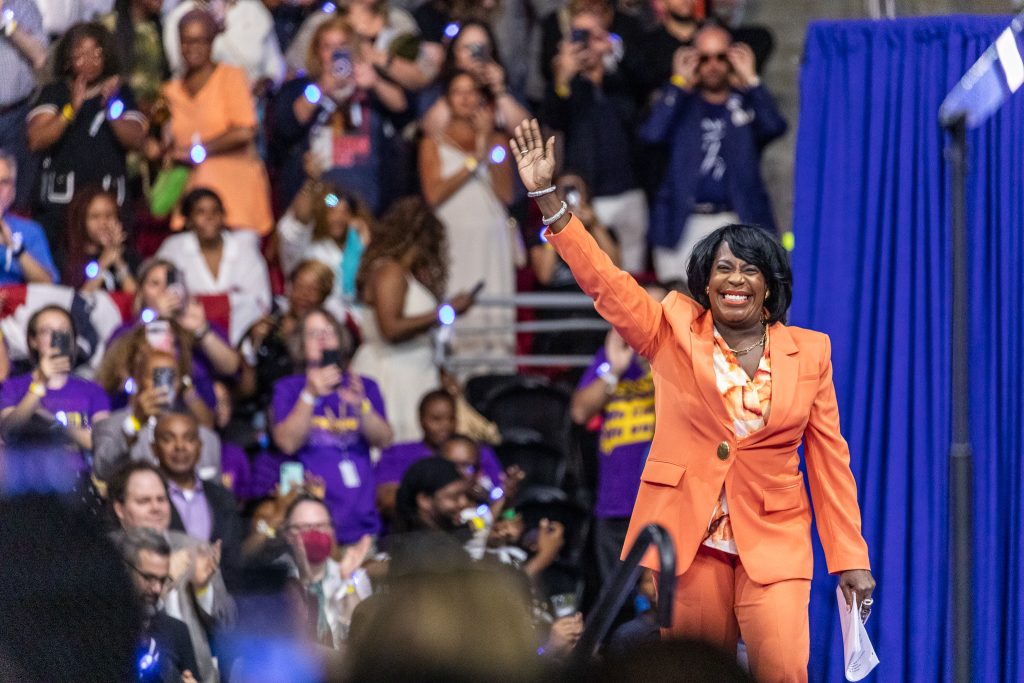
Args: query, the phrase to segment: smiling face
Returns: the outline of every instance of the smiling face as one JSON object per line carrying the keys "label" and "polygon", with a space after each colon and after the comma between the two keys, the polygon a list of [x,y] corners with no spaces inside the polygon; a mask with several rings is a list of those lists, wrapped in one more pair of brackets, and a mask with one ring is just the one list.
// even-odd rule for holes
{"label": "smiling face", "polygon": [[452,79],[447,92],[447,98],[453,117],[463,119],[470,119],[481,106],[482,100],[479,87],[469,74],[462,74]]}
{"label": "smiling face", "polygon": [[728,79],[731,68],[727,55],[727,51],[731,43],[730,35],[718,27],[709,27],[699,32],[696,37],[694,45],[698,53],[698,61],[697,74],[704,89],[711,91],[718,91],[728,87]]}
{"label": "smiling face", "polygon": [[87,83],[91,84],[98,80],[102,74],[104,63],[104,50],[94,38],[86,36],[79,39],[71,49],[70,56],[73,71],[76,76],[84,77]]}
{"label": "smiling face", "polygon": [[722,241],[717,250],[711,267],[707,293],[710,303],[713,319],[729,327],[738,328],[753,326],[761,319],[767,288],[767,283],[764,275],[759,268],[736,257],[726,241]]}
{"label": "smiling face", "polygon": [[211,33],[206,23],[202,21],[194,20],[188,22],[180,27],[180,33],[181,53],[186,69],[193,70],[206,66],[212,60],[212,45],[214,37]]}
{"label": "smiling face", "polygon": [[85,215],[85,227],[88,240],[92,243],[98,245],[105,243],[117,220],[117,206],[110,196],[105,194],[98,194],[90,202]]}
{"label": "smiling face", "polygon": [[208,242],[218,237],[224,227],[223,222],[224,216],[222,206],[218,200],[209,196],[205,196],[196,201],[188,218],[189,225],[201,242]]}
{"label": "smiling face", "polygon": [[166,476],[176,481],[195,477],[195,468],[200,458],[201,444],[198,427],[194,419],[182,414],[167,414],[159,420],[154,431],[153,452]]}

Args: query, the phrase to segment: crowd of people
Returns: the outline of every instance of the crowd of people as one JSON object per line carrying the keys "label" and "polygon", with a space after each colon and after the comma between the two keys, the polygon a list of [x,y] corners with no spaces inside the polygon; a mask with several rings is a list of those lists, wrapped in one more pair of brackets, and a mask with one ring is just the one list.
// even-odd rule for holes
{"label": "crowd of people", "polygon": [[[741,221],[775,231],[772,208],[759,171],[761,151],[787,127],[757,72],[772,49],[765,31],[735,24],[737,2],[706,18],[701,0],[425,0],[297,0],[0,0],[0,282],[4,296],[0,368],[0,433],[8,449],[6,484],[43,475],[31,463],[41,444],[61,455],[45,473],[113,542],[142,611],[131,665],[140,681],[243,681],[269,655],[232,647],[238,633],[288,633],[310,646],[345,653],[345,673],[360,681],[395,665],[371,646],[390,623],[392,640],[408,634],[411,652],[446,651],[445,636],[395,627],[397,610],[465,610],[465,620],[481,618],[472,596],[508,592],[487,620],[507,641],[490,664],[522,667],[521,647],[554,661],[569,657],[582,632],[582,609],[615,571],[655,424],[651,367],[613,331],[515,335],[516,310],[500,303],[518,291],[580,292],[568,267],[542,235],[541,218],[517,176],[508,139],[523,121],[537,116],[562,150],[556,190],[615,264],[647,281],[652,298],[686,287],[686,265],[695,243],[721,225]],[[542,444],[564,460],[582,450],[582,471],[552,499],[520,464],[501,460],[501,430],[466,400],[466,373],[443,368],[437,346],[482,372],[515,368],[502,360],[524,352],[592,355],[582,375],[568,366],[549,375],[568,389],[565,410],[577,440]],[[636,615],[613,641],[619,649],[658,639],[649,571],[637,586]],[[253,608],[251,595],[268,568],[280,569],[278,624]],[[0,670],[24,670],[0,638]],[[440,560],[453,574],[418,582]],[[477,566],[500,567],[498,578],[477,577]],[[517,675],[528,681],[545,666],[530,664]],[[443,602],[444,594],[465,589],[469,599]]]}

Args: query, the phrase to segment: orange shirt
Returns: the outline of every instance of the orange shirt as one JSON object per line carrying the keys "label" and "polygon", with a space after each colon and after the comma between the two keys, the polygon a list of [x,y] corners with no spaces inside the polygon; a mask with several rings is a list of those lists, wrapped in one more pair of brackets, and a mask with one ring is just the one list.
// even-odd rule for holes
{"label": "orange shirt", "polygon": [[[236,128],[255,128],[258,124],[254,102],[244,71],[234,66],[218,64],[207,82],[193,97],[179,78],[169,82],[162,88],[172,116],[169,123],[175,157],[187,157],[195,140],[208,141]],[[206,187],[216,192],[224,204],[226,225],[234,229],[250,229],[266,235],[273,229],[269,181],[266,170],[256,151],[255,143],[226,153],[211,155],[191,170],[187,189]],[[183,226],[184,219],[176,211],[171,226],[176,230]]]}

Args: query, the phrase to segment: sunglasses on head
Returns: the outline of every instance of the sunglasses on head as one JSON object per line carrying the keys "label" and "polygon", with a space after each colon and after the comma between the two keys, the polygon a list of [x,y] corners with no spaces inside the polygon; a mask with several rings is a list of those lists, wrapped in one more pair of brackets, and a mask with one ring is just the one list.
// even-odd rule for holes
{"label": "sunglasses on head", "polygon": [[704,64],[710,61],[715,60],[724,63],[728,62],[728,55],[725,53],[714,53],[712,54],[700,54],[698,60],[698,64]]}

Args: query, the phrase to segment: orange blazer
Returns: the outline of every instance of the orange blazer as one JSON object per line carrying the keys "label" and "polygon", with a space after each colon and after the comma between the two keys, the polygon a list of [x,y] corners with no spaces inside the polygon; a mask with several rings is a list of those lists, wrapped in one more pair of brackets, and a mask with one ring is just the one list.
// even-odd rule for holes
{"label": "orange blazer", "polygon": [[[616,268],[575,216],[561,233],[545,235],[573,272],[582,289],[595,300],[595,306],[633,348],[650,361],[655,390],[656,428],[631,519],[624,554],[644,526],[654,522],[666,528],[676,544],[678,575],[688,569],[701,544],[724,483],[737,550],[749,576],[761,585],[787,579],[812,577],[811,508],[800,471],[798,447],[803,442],[818,531],[830,573],[852,569],[870,569],[866,543],[862,536],[855,482],[849,466],[849,449],[841,434],[838,408],[832,377],[829,340],[826,334],[776,323],[771,326],[772,404],[766,427],[745,439],[736,438],[722,398],[717,390],[713,364],[713,323],[711,314],[687,296],[673,292],[658,304],[628,274]],[[644,566],[659,569],[654,551],[645,555]]]}

